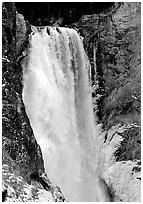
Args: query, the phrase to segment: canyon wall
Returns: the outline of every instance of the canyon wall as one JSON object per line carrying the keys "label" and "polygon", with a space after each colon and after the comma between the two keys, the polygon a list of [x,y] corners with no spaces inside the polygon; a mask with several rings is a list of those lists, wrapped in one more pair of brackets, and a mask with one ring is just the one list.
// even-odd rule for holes
{"label": "canyon wall", "polygon": [[[140,195],[139,190],[140,186],[141,150],[141,131],[140,127],[141,117],[141,40],[141,7],[140,3],[115,3],[115,6],[104,13],[86,16],[83,16],[76,26],[84,37],[84,44],[91,62],[92,67],[91,74],[91,78],[93,86],[93,101],[95,105],[94,108],[99,119],[99,123],[102,127],[103,132],[101,135],[104,141],[105,161],[104,177],[109,186],[113,189],[114,192],[121,201],[135,201],[140,200]],[[137,185],[139,189],[135,189]]]}

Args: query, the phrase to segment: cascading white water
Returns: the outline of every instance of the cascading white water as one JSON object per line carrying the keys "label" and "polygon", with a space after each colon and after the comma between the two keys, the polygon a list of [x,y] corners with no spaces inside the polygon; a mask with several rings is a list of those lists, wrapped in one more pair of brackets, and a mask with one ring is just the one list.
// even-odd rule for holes
{"label": "cascading white water", "polygon": [[24,73],[23,81],[24,85],[23,92],[23,97],[27,113],[30,119],[34,134],[42,150],[46,172],[50,180],[56,185],[60,187],[67,200],[72,201],[101,201],[102,195],[98,182],[97,166],[100,146],[98,138],[98,134],[95,129],[95,125],[92,107],[92,101],[88,78],[89,62],[84,50],[80,37],[75,30],[66,28],[54,28],[46,27],[42,29],[34,28],[34,35],[31,36],[28,60],[24,68]]}

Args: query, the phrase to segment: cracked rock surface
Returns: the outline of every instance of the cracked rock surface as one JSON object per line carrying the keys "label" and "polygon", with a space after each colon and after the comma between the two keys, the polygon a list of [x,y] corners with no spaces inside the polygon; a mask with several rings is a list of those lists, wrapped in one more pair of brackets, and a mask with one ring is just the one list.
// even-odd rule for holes
{"label": "cracked rock surface", "polygon": [[141,126],[140,121],[141,109],[140,111],[141,103],[141,30],[141,5],[138,1],[133,3],[127,2],[120,3],[115,3],[113,7],[109,9],[104,13],[86,16],[83,16],[79,22],[78,28],[84,37],[84,44],[92,65],[91,76],[93,87],[93,101],[95,105],[94,109],[97,115],[102,128],[103,133],[99,136],[103,139],[103,151],[105,155],[105,162],[103,176],[108,185],[112,190],[117,198],[121,201],[140,201],[141,192],[140,191],[141,180],[140,175],[141,171],[140,167],[141,155]]}

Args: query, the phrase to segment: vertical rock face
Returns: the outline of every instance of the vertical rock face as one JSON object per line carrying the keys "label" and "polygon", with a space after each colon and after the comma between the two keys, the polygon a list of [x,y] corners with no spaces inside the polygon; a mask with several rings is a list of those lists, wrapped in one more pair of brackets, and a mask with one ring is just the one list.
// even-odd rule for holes
{"label": "vertical rock face", "polygon": [[[134,184],[140,186],[140,170],[141,148],[140,125],[140,105],[141,90],[140,86],[141,84],[140,80],[141,72],[140,66],[141,58],[141,41],[140,43],[141,34],[140,30],[141,26],[141,16],[140,3],[116,3],[113,9],[109,10],[105,13],[91,16],[84,16],[81,20],[79,24],[82,33],[85,37],[85,46],[90,56],[91,62],[92,64],[94,60],[93,58],[92,47],[96,50],[96,66],[98,83],[98,87],[94,93],[93,91],[93,97],[99,95],[97,102],[97,114],[102,125],[104,132],[102,136],[104,139],[104,147],[106,164],[105,167],[104,175],[108,184],[113,187],[115,193],[121,201],[136,201],[140,200],[140,195],[139,190],[134,190]],[[134,169],[134,165],[139,167]]]}
{"label": "vertical rock face", "polygon": [[[20,48],[25,40],[23,37],[23,42],[20,40],[22,36],[19,36],[19,31],[21,32],[23,36],[26,36],[26,24],[24,28],[23,18],[20,23],[20,18],[18,17],[19,22],[17,25],[19,30],[16,32],[16,11],[13,3],[9,4],[10,3],[4,3],[3,6],[3,88],[3,134],[3,140],[4,156],[8,155],[12,160],[9,161],[14,161],[14,165],[18,166],[22,176],[29,180],[30,168],[32,172],[34,170],[42,172],[44,171],[44,167],[41,152],[39,147],[33,135],[29,120],[26,114],[22,99],[22,70],[20,66],[17,61],[18,57],[20,53]],[[16,45],[20,45],[19,49],[16,49]],[[3,160],[4,164],[7,157]]]}
{"label": "vertical rock face", "polygon": [[[22,98],[22,91],[23,87],[22,82],[23,71],[20,64],[21,59],[26,56],[26,52],[24,50],[28,44],[27,35],[29,31],[22,15],[19,15],[16,11],[14,3],[3,3],[2,8],[2,41],[3,45],[2,50],[2,98],[3,105],[2,114],[2,131],[3,165],[3,200],[12,201],[58,201],[65,201],[59,189],[51,186],[51,184],[44,173],[44,165],[41,150],[35,139],[29,120],[26,113]],[[43,191],[41,187],[34,182],[34,186],[29,185],[31,182],[31,178],[44,186],[50,192]],[[37,176],[33,178],[31,175],[36,172]],[[43,179],[44,176],[45,182]]]}

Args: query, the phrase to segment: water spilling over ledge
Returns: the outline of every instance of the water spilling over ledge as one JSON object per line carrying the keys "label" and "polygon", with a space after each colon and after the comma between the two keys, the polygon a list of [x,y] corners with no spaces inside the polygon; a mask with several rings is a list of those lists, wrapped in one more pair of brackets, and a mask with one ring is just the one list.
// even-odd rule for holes
{"label": "water spilling over ledge", "polygon": [[98,165],[100,145],[96,128],[93,114],[91,92],[89,84],[88,73],[90,65],[82,44],[80,37],[75,30],[66,28],[38,27],[40,28],[33,27],[33,34],[30,38],[30,45],[27,63],[23,64],[24,68],[23,79],[24,88],[23,89],[23,97],[26,109],[28,115],[36,138],[42,150],[46,172],[49,178],[54,184],[59,185],[67,200],[72,201],[104,201],[104,194],[99,186],[98,173]]}

